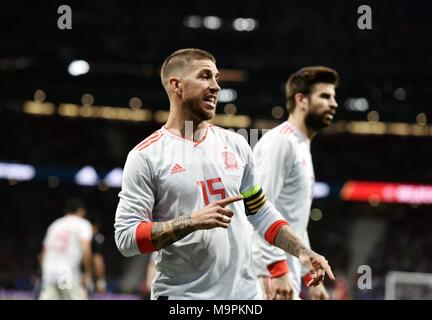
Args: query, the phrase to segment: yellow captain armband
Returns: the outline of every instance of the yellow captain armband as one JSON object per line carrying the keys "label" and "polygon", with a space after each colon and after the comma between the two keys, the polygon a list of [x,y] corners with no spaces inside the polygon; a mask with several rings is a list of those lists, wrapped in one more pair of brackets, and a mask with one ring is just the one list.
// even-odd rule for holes
{"label": "yellow captain armband", "polygon": [[264,193],[260,184],[259,184],[257,185],[256,185],[252,188],[241,193],[242,194],[245,207],[246,211],[246,215],[252,215],[258,212],[264,205],[266,201],[266,197]]}

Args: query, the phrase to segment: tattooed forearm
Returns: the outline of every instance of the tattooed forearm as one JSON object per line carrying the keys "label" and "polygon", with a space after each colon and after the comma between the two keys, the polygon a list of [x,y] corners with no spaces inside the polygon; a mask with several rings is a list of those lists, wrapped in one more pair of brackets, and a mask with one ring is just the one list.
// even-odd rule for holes
{"label": "tattooed forearm", "polygon": [[275,240],[274,244],[290,254],[294,256],[299,257],[301,251],[303,250],[307,250],[307,248],[303,246],[300,239],[299,239],[287,225],[285,225],[280,228],[276,237]]}
{"label": "tattooed forearm", "polygon": [[193,231],[192,224],[192,220],[191,215],[184,215],[186,216],[181,216],[176,219],[172,220],[173,226],[173,231],[177,238],[177,240],[184,238],[187,235],[192,231]]}
{"label": "tattooed forearm", "polygon": [[192,223],[191,215],[186,215],[164,222],[157,222],[153,223],[152,230],[152,241],[154,246],[158,249],[166,247],[179,240],[183,238],[187,235],[194,231]]}
{"label": "tattooed forearm", "polygon": [[152,226],[151,234],[152,240],[153,245],[158,249],[162,248],[174,242],[169,232],[168,233],[169,227],[169,222],[154,222]]}

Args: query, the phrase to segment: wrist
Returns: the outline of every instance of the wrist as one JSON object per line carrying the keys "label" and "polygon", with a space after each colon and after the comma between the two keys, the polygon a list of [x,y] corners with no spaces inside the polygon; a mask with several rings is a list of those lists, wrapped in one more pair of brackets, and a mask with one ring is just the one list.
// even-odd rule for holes
{"label": "wrist", "polygon": [[288,222],[287,221],[282,219],[283,220],[278,220],[273,223],[268,229],[265,233],[264,237],[267,241],[269,243],[272,245],[279,246],[277,242],[277,237],[280,231],[284,226],[288,226]]}
{"label": "wrist", "polygon": [[135,239],[140,253],[144,254],[158,250],[155,246],[153,242],[152,228],[154,223],[152,222],[141,222],[137,227],[135,233]]}
{"label": "wrist", "polygon": [[280,277],[288,273],[289,271],[287,260],[282,260],[273,263],[267,266],[267,268],[272,278],[275,278]]}
{"label": "wrist", "polygon": [[307,256],[307,257],[311,256],[312,250],[311,250],[306,247],[302,245],[301,246],[299,249],[298,254],[298,258],[300,258],[302,256]]}
{"label": "wrist", "polygon": [[303,278],[303,280],[306,286],[308,286],[309,282],[313,280],[312,275],[311,277],[310,273],[307,273]]}
{"label": "wrist", "polygon": [[191,231],[199,230],[200,229],[199,222],[198,217],[197,219],[196,213],[192,213],[191,215],[190,213],[191,219]]}

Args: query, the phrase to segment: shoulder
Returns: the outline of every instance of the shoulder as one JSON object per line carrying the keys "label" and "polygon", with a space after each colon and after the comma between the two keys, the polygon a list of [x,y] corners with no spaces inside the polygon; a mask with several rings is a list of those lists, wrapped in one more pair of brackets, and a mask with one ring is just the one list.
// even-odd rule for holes
{"label": "shoulder", "polygon": [[296,138],[294,133],[295,129],[286,121],[281,124],[271,129],[266,133],[265,133],[263,137],[267,137],[267,138],[271,137],[273,140],[282,141],[290,141]]}
{"label": "shoulder", "polygon": [[49,225],[47,229],[47,233],[49,233],[59,225],[61,225],[63,220],[63,216],[62,218],[59,218],[55,220]]}
{"label": "shoulder", "polygon": [[89,229],[93,228],[92,227],[91,223],[87,219],[80,217],[77,216],[75,220],[77,224],[78,225],[83,228]]}
{"label": "shoulder", "polygon": [[86,238],[88,240],[90,240],[92,236],[93,232],[93,229],[91,224],[88,220],[84,218],[80,218],[79,224],[77,229],[79,234],[80,234]]}
{"label": "shoulder", "polygon": [[128,164],[132,164],[135,166],[146,165],[149,159],[160,159],[160,149],[161,143],[166,135],[161,129],[154,132],[149,136],[136,145],[133,149],[129,151],[126,162]]}
{"label": "shoulder", "polygon": [[149,152],[154,146],[158,145],[162,140],[164,136],[164,133],[162,129],[159,129],[151,134],[151,135],[147,137],[135,146],[130,152],[135,151],[139,153]]}
{"label": "shoulder", "polygon": [[288,125],[286,121],[280,125],[265,132],[261,138],[258,142],[255,147],[256,150],[263,149],[271,149],[278,148],[278,150],[283,149],[290,149],[294,147],[296,137],[295,136],[294,131],[291,126]]}

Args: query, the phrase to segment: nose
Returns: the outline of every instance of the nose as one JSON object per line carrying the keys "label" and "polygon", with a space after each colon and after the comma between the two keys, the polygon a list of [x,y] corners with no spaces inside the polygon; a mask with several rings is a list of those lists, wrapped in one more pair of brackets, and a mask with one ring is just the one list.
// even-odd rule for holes
{"label": "nose", "polygon": [[212,93],[218,93],[221,89],[218,83],[214,78],[210,86],[210,89]]}
{"label": "nose", "polygon": [[338,104],[335,98],[334,97],[331,99],[331,103],[330,106],[335,109],[338,107]]}

